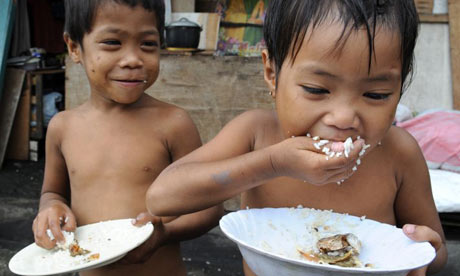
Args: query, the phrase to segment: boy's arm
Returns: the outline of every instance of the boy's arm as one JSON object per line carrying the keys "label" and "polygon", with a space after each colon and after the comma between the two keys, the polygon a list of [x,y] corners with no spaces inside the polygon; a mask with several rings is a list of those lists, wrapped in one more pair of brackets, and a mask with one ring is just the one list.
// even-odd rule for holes
{"label": "boy's arm", "polygon": [[[429,172],[423,155],[415,139],[403,130],[394,128],[398,133],[398,156],[402,157],[397,169],[400,182],[400,186],[395,203],[395,211],[399,228],[406,225],[403,229],[406,234],[411,238],[417,241],[428,241],[432,244],[436,251],[436,259],[428,266],[428,274],[436,273],[443,268],[447,260],[447,251],[445,243],[445,238],[438,214],[435,206],[431,188]],[[409,275],[418,275],[416,270]]]}
{"label": "boy's arm", "polygon": [[[161,217],[150,214],[146,212],[139,214],[133,222],[133,224],[138,226],[143,225],[148,222],[152,222],[155,228],[152,236],[144,244],[130,252],[121,262],[124,263],[142,263],[149,259],[152,254],[161,246],[172,243],[190,239],[197,237],[205,233],[215,226],[223,213],[223,206],[220,204],[201,211],[176,217]],[[198,132],[192,120],[186,112],[181,109],[177,109],[174,114],[169,114],[168,118],[180,118],[168,122],[168,127],[171,132],[167,141],[172,163],[201,145],[201,140]],[[162,201],[167,201],[171,198],[163,198],[158,201],[150,204],[154,205],[158,204]]]}
{"label": "boy's arm", "polygon": [[46,156],[44,177],[39,207],[39,211],[33,223],[33,230],[36,243],[45,248],[51,248],[55,246],[56,240],[51,241],[46,233],[46,229],[50,229],[57,241],[63,241],[64,238],[61,232],[61,228],[67,231],[73,231],[76,226],[74,216],[68,205],[68,200],[70,193],[69,183],[66,165],[60,147],[61,142],[62,128],[64,127],[62,114],[57,114],[50,122],[48,127],[46,139]]}
{"label": "boy's arm", "polygon": [[[175,219],[165,223],[165,226],[168,242],[180,241],[195,238],[205,233],[218,224],[218,221],[223,213],[223,207],[220,203],[201,211],[180,216]],[[179,109],[174,117],[180,119],[170,123],[172,130],[171,137],[168,142],[169,149],[172,160],[174,162],[196,149],[202,145],[201,139],[198,131],[193,121],[185,110]],[[166,201],[172,200],[172,198],[168,198]]]}
{"label": "boy's arm", "polygon": [[[177,215],[196,211],[215,205],[240,193],[261,184],[266,180],[280,176],[290,176],[315,184],[333,183],[348,177],[351,173],[361,147],[358,142],[348,158],[343,157],[326,160],[325,155],[313,146],[314,141],[304,136],[287,139],[268,147],[253,151],[260,139],[276,139],[273,134],[267,134],[273,126],[273,117],[267,111],[254,110],[242,114],[227,124],[213,140],[163,170],[149,189],[147,196],[147,208],[154,215]],[[167,197],[169,200],[160,200]]]}

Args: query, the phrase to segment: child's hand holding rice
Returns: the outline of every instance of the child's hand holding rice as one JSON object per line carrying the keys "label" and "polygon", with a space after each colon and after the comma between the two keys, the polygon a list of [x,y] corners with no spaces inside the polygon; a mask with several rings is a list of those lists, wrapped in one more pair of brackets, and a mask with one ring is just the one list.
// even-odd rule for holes
{"label": "child's hand holding rice", "polygon": [[353,142],[350,138],[343,142],[331,141],[308,135],[307,137],[292,137],[270,147],[271,152],[271,161],[273,166],[273,170],[280,176],[288,176],[303,180],[309,183],[317,185],[321,185],[329,183],[341,183],[353,174],[360,163],[360,158],[364,153],[366,148],[368,147],[362,139],[357,139]]}

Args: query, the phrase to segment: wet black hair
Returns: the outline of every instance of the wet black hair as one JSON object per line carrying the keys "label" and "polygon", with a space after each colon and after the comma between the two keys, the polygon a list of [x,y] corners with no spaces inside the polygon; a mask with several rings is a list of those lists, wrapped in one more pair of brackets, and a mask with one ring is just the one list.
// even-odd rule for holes
{"label": "wet black hair", "polygon": [[159,32],[161,45],[164,40],[165,9],[164,0],[65,0],[65,21],[64,32],[68,33],[69,37],[74,41],[82,45],[83,38],[85,34],[91,32],[91,30],[95,14],[100,6],[105,3],[111,2],[128,6],[133,7],[140,5],[146,10],[155,14],[157,22],[157,28]]}
{"label": "wet black hair", "polygon": [[[268,7],[264,25],[264,36],[270,60],[275,65],[276,77],[278,79],[281,68],[289,53],[293,63],[302,45],[306,34],[309,29],[313,30],[330,18],[343,23],[343,31],[337,42],[336,48],[342,47],[351,31],[360,29],[364,27],[367,32],[369,45],[369,71],[371,64],[374,47],[373,43],[377,26],[398,32],[400,40],[402,68],[401,72],[402,92],[407,85],[406,80],[407,76],[412,73],[414,54],[414,49],[418,33],[418,26],[419,20],[413,0],[271,0]],[[339,18],[335,18],[337,12]]]}

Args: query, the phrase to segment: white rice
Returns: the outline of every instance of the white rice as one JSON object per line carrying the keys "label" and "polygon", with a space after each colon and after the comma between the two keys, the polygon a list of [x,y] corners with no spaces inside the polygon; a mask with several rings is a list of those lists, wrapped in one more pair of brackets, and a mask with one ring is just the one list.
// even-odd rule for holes
{"label": "white rice", "polygon": [[[73,257],[70,254],[67,244],[69,240],[73,241],[72,233],[67,232],[65,235],[67,248],[63,250],[64,245],[51,250],[40,249],[40,254],[32,260],[34,268],[38,271],[51,271],[61,269],[65,269],[102,259],[107,260],[119,254],[134,244],[139,244],[139,237],[143,237],[148,230],[146,226],[137,227],[129,224],[129,222],[121,227],[115,227],[109,224],[97,223],[97,227],[93,227],[80,232],[76,229],[75,238],[78,242],[79,246],[84,249],[90,251],[90,253]],[[94,254],[99,254],[99,258],[91,261],[89,257]],[[24,260],[24,262],[30,263],[31,260]]]}

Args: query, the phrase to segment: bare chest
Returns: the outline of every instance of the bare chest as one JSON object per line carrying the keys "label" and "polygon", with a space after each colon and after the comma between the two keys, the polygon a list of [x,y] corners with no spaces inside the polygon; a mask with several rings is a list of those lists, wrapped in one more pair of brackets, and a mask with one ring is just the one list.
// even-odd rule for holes
{"label": "bare chest", "polygon": [[277,178],[245,193],[242,197],[242,207],[248,206],[252,208],[271,207],[296,207],[301,204],[304,207],[328,210],[360,216],[365,216],[383,222],[394,224],[395,220],[394,210],[393,208],[397,193],[397,185],[394,171],[391,166],[384,166],[369,165],[360,167],[356,174],[342,184],[338,185],[334,183],[318,186],[313,185],[294,179],[286,177]]}
{"label": "bare chest", "polygon": [[86,185],[104,180],[104,182],[116,183],[125,182],[142,184],[146,183],[150,184],[156,177],[170,162],[170,157],[166,142],[166,138],[160,133],[153,130],[133,129],[118,129],[110,128],[93,129],[86,131],[77,133],[75,132],[67,134],[65,139],[61,146],[61,150],[65,159],[70,180],[72,186],[77,186]]}

